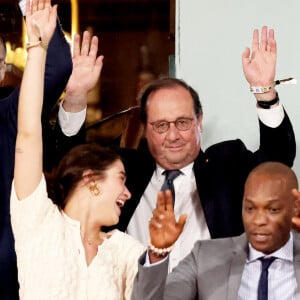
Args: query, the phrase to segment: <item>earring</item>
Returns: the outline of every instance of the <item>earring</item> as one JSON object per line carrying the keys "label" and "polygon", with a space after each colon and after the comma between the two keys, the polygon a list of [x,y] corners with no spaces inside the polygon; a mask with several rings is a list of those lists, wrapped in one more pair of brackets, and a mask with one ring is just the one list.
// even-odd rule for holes
{"label": "earring", "polygon": [[90,182],[88,187],[90,191],[94,196],[98,196],[100,194],[100,190],[98,184],[94,181],[92,181]]}

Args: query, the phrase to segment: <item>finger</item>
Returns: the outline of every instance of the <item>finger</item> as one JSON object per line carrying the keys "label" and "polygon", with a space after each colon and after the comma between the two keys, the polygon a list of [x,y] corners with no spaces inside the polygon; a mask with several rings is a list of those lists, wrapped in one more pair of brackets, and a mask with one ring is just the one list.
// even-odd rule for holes
{"label": "finger", "polygon": [[165,196],[164,192],[160,191],[159,190],[157,197],[157,210],[165,210]]}
{"label": "finger", "polygon": [[79,56],[80,54],[80,43],[81,39],[79,34],[78,33],[76,34],[75,35],[73,39],[73,57]]}
{"label": "finger", "polygon": [[251,61],[250,53],[250,49],[247,47],[242,54],[242,61],[243,65],[249,64]]}
{"label": "finger", "polygon": [[252,48],[252,52],[257,51],[259,47],[259,40],[258,42],[259,34],[258,29],[254,29],[253,33]]}
{"label": "finger", "polygon": [[45,0],[45,8],[50,7],[51,7],[51,0]]}
{"label": "finger", "polygon": [[268,45],[269,51],[275,54],[276,56],[277,52],[277,46],[275,38],[274,30],[272,29],[270,29],[269,34],[269,38]]}
{"label": "finger", "polygon": [[44,2],[43,0],[39,0],[38,2],[37,9],[39,10],[43,10],[44,8],[45,3]]}
{"label": "finger", "polygon": [[169,189],[165,191],[165,207],[167,211],[174,211],[173,206],[173,200],[172,193]]}
{"label": "finger", "polygon": [[180,233],[181,233],[183,229],[187,219],[187,214],[182,214],[184,215],[181,215],[178,221],[176,226],[178,229]]}
{"label": "finger", "polygon": [[26,2],[26,16],[31,15],[31,2],[32,1],[28,0]]}
{"label": "finger", "polygon": [[84,31],[83,36],[81,48],[81,55],[85,55],[87,56],[89,52],[90,44],[91,37],[89,32],[88,31]]}
{"label": "finger", "polygon": [[92,39],[89,52],[89,56],[95,59],[96,59],[96,58],[98,51],[98,38],[97,36],[93,36]]}
{"label": "finger", "polygon": [[31,9],[32,13],[36,12],[38,8],[38,0],[32,0]]}
{"label": "finger", "polygon": [[260,45],[260,49],[267,50],[267,44],[268,38],[267,36],[268,30],[267,26],[263,26],[261,32],[261,38]]}
{"label": "finger", "polygon": [[95,65],[94,66],[93,72],[98,75],[96,76],[99,77],[101,73],[103,65],[104,56],[99,56],[96,61]]}

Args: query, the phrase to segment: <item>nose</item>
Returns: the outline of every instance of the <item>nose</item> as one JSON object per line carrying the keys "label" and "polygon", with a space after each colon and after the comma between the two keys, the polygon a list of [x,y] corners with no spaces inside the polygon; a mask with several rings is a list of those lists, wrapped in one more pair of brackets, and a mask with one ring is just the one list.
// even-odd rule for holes
{"label": "nose", "polygon": [[263,211],[258,210],[255,214],[253,218],[253,222],[257,225],[262,226],[260,225],[265,225],[267,222],[267,216],[265,212]]}
{"label": "nose", "polygon": [[175,123],[170,123],[170,126],[167,132],[167,136],[166,134],[167,139],[172,140],[176,140],[178,138],[179,134],[179,130],[176,128]]}
{"label": "nose", "polygon": [[131,198],[131,194],[126,185],[124,191],[124,195],[127,201],[128,200]]}

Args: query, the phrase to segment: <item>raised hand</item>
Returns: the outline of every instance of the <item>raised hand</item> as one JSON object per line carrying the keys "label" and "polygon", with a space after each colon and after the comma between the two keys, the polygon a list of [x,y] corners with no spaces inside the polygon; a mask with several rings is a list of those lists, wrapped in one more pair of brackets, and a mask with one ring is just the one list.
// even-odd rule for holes
{"label": "raised hand", "polygon": [[259,41],[259,32],[257,28],[253,32],[252,51],[247,47],[243,53],[242,58],[243,70],[247,81],[249,82],[250,86],[258,86],[263,87],[272,85],[275,77],[277,54],[277,50],[276,41],[274,37],[274,30],[269,28],[269,31],[267,26],[263,26],[261,30],[261,36]]}
{"label": "raised hand", "polygon": [[66,87],[66,94],[63,105],[67,111],[79,111],[85,108],[87,104],[87,98],[88,92],[92,90],[98,82],[101,72],[103,65],[103,56],[101,55],[97,57],[98,47],[98,38],[95,36],[91,37],[91,35],[87,30],[83,34],[82,43],[80,47],[80,35],[76,34],[74,38],[73,57],[73,70]]}
{"label": "raised hand", "polygon": [[149,230],[150,234],[151,244],[157,248],[161,249],[169,247],[175,243],[182,231],[186,221],[188,215],[181,215],[178,221],[176,221],[173,208],[172,195],[171,191],[167,190],[165,193],[160,191],[157,198],[157,208],[153,211],[153,215],[149,222]]}
{"label": "raised hand", "polygon": [[32,45],[40,40],[41,40],[42,46],[46,48],[50,41],[54,32],[56,26],[57,12],[57,5],[51,6],[51,0],[31,0],[33,1],[27,0],[26,3],[26,25],[28,40],[29,45]]}

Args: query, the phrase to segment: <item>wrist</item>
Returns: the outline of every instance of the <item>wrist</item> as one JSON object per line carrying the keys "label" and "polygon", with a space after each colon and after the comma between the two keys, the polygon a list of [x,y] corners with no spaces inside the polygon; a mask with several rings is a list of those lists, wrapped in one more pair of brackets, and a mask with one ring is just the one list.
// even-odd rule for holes
{"label": "wrist", "polygon": [[277,93],[276,93],[274,98],[270,100],[265,101],[263,100],[258,100],[257,98],[257,107],[260,108],[265,109],[269,109],[279,105],[279,98]]}
{"label": "wrist", "polygon": [[80,94],[76,95],[70,95],[67,91],[63,100],[62,105],[65,110],[65,111],[72,112],[78,112],[83,110],[86,109],[87,105],[87,95]]}
{"label": "wrist", "polygon": [[26,44],[26,48],[27,52],[30,48],[36,47],[40,47],[39,46],[43,48],[46,52],[48,48],[48,44],[43,42],[40,36],[37,41],[33,42],[27,42]]}
{"label": "wrist", "polygon": [[151,242],[149,242],[148,249],[149,253],[155,257],[160,259],[164,258],[173,250],[174,246],[174,244],[166,248],[158,248],[154,246]]}

